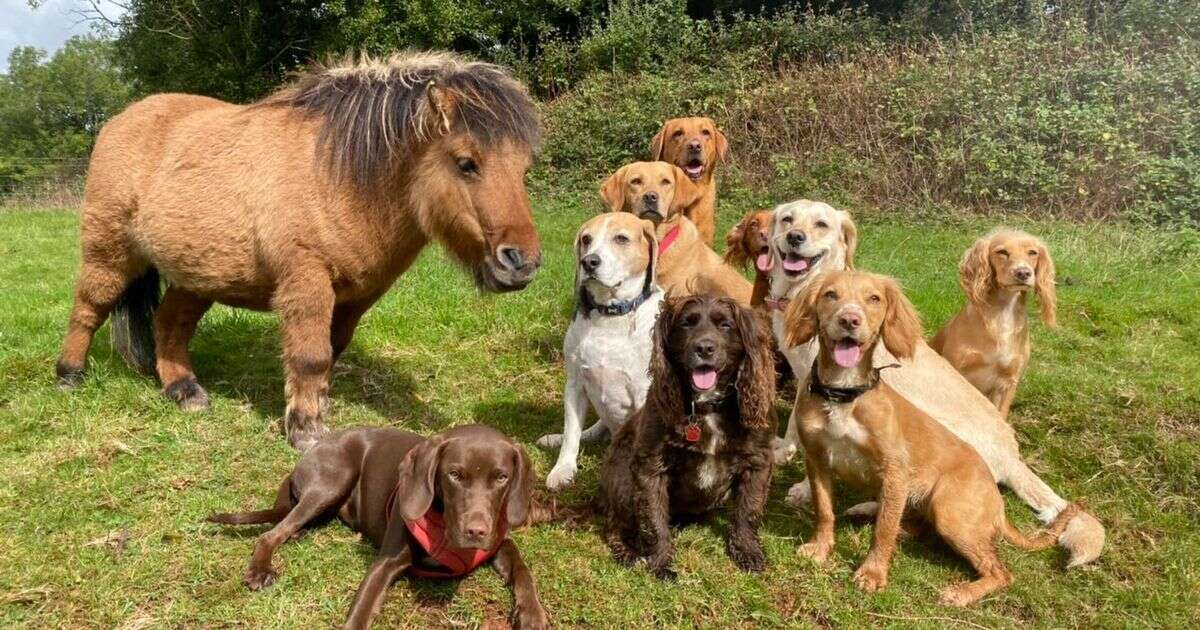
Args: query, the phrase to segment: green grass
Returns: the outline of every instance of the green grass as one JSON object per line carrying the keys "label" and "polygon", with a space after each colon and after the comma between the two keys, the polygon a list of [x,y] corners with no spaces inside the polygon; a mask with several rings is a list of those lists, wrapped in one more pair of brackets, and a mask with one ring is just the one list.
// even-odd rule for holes
{"label": "green grass", "polygon": [[[1066,573],[1059,550],[1032,554],[1001,546],[1017,583],[969,610],[948,610],[935,604],[941,586],[970,577],[967,566],[935,540],[906,541],[896,558],[890,586],[882,595],[859,594],[848,579],[870,544],[870,527],[839,521],[837,554],[826,569],[799,559],[793,549],[811,530],[810,520],[783,505],[785,489],[804,475],[798,463],[777,470],[762,532],[771,568],[759,577],[737,572],[723,553],[724,515],[677,533],[679,583],[661,584],[643,571],[622,569],[610,559],[595,526],[546,525],[513,534],[538,579],[542,599],[557,625],[594,627],[904,625],[945,626],[953,619],[988,626],[1184,626],[1197,624],[1200,601],[1200,349],[1200,268],[1196,238],[1140,231],[1115,225],[1014,222],[1047,238],[1060,267],[1060,329],[1035,328],[1034,358],[1012,414],[1027,460],[1064,496],[1084,500],[1108,528],[1108,547],[1098,564]],[[107,327],[99,334],[82,388],[65,394],[54,386],[53,366],[68,313],[76,258],[76,217],[65,210],[0,213],[0,528],[0,626],[180,626],[325,627],[341,623],[373,551],[345,528],[334,523],[284,547],[275,559],[282,576],[272,589],[252,594],[240,582],[256,529],[231,530],[201,523],[208,512],[266,505],[296,457],[277,431],[283,404],[275,318],[217,307],[205,319],[193,344],[197,374],[214,399],[209,413],[183,414],[159,394],[155,382],[135,376],[109,348]],[[543,476],[554,457],[531,446],[537,436],[561,427],[561,341],[572,307],[570,242],[579,223],[598,207],[587,185],[576,192],[535,195],[547,266],[531,287],[515,295],[481,297],[437,249],[430,249],[365,318],[351,349],[335,373],[331,425],[388,424],[423,433],[474,421],[495,425],[528,445]],[[933,333],[961,304],[954,273],[962,250],[993,223],[979,219],[918,219],[878,211],[861,213],[860,266],[900,277]],[[379,627],[472,626],[504,618],[512,607],[509,595],[493,571],[483,570],[459,582],[401,580],[391,589]],[[577,485],[564,499],[581,500],[594,492],[601,448],[588,448]],[[723,228],[749,206],[747,194],[723,201]],[[1009,515],[1024,529],[1036,526],[1029,509],[1009,497]]]}

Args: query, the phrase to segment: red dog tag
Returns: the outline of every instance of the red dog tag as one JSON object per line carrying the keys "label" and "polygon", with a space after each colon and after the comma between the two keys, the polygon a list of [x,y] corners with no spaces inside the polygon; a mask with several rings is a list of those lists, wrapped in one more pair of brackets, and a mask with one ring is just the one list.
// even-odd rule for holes
{"label": "red dog tag", "polygon": [[689,442],[699,442],[701,435],[701,429],[699,425],[694,423],[687,425],[684,438]]}

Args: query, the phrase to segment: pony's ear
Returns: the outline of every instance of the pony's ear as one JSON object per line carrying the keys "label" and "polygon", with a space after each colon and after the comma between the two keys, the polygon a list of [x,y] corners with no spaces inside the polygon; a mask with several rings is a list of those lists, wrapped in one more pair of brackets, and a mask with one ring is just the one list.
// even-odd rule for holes
{"label": "pony's ear", "polygon": [[736,378],[740,421],[745,428],[764,430],[772,426],[773,405],[775,398],[775,374],[773,349],[766,329],[755,312],[739,305],[731,299],[722,298],[735,309],[738,332],[744,346],[744,355]]}
{"label": "pony's ear", "polygon": [[650,146],[650,161],[662,161],[665,145],[665,140],[667,136],[668,126],[667,122],[664,122],[658,133],[652,138]]}
{"label": "pony's ear", "polygon": [[889,278],[884,281],[884,290],[887,302],[887,308],[881,331],[882,338],[885,346],[891,354],[900,359],[909,359],[915,354],[917,344],[923,334],[922,327],[918,314],[895,280]]}
{"label": "pony's ear", "polygon": [[842,240],[845,246],[845,265],[846,269],[851,270],[855,269],[854,263],[854,259],[858,244],[858,236],[857,227],[847,212],[839,211],[841,215]]}
{"label": "pony's ear", "polygon": [[816,306],[817,298],[822,293],[824,282],[817,276],[802,293],[790,302],[785,313],[785,339],[788,348],[795,347],[807,343],[815,337],[819,327]]}
{"label": "pony's ear", "polygon": [[732,228],[726,236],[725,240],[727,248],[724,258],[724,262],[735,267],[742,267],[748,260],[748,256],[743,246],[743,240],[748,225],[755,213],[751,211]]}
{"label": "pony's ear", "polygon": [[523,447],[513,444],[515,462],[514,471],[514,477],[511,481],[506,499],[506,518],[510,528],[519,527],[527,522],[531,510],[534,480],[535,476],[531,461]]}
{"label": "pony's ear", "polygon": [[643,236],[648,244],[649,262],[647,272],[651,282],[656,281],[656,275],[658,259],[658,243],[656,235],[656,227],[653,222],[645,219],[641,220],[643,232]]}
{"label": "pony's ear", "polygon": [[600,195],[605,204],[610,212],[617,212],[623,210],[625,203],[624,188],[624,175],[629,166],[627,165],[620,168],[609,176],[600,187]]}
{"label": "pony's ear", "polygon": [[674,176],[674,194],[672,204],[668,211],[670,216],[684,211],[698,201],[703,193],[701,187],[693,182],[680,167],[671,165]]}
{"label": "pony's ear", "polygon": [[431,108],[440,124],[441,133],[449,133],[453,127],[453,123],[457,115],[457,100],[452,92],[439,86],[431,81],[427,89],[427,94]]}
{"label": "pony's ear", "polygon": [[959,283],[967,297],[972,303],[981,304],[985,302],[994,282],[994,274],[989,260],[990,238],[985,237],[979,239],[964,253],[959,266]]}
{"label": "pony's ear", "polygon": [[1039,254],[1035,275],[1035,289],[1040,301],[1042,319],[1046,326],[1051,327],[1057,326],[1056,315],[1056,284],[1055,279],[1056,271],[1054,262],[1045,244],[1039,240],[1038,244]]}
{"label": "pony's ear", "polygon": [[720,162],[727,163],[730,157],[730,149],[727,137],[714,125],[714,139],[717,156]]}
{"label": "pony's ear", "polygon": [[684,411],[683,406],[682,385],[669,356],[668,342],[679,307],[691,298],[663,299],[652,337],[653,345],[649,368],[651,382],[645,404],[646,410],[668,423],[675,422],[682,418]]}
{"label": "pony's ear", "polygon": [[404,490],[398,497],[395,509],[399,511],[402,518],[406,520],[414,520],[420,518],[429,510],[436,495],[436,475],[441,454],[446,442],[445,438],[439,435],[434,435],[419,444],[407,452],[400,465],[398,486]]}

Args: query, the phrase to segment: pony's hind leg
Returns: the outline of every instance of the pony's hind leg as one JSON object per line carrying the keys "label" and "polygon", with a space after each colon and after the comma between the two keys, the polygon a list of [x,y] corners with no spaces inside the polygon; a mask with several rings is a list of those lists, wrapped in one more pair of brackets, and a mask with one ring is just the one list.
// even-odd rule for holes
{"label": "pony's hind leg", "polygon": [[329,375],[333,362],[332,334],[331,329],[335,298],[329,273],[318,264],[290,269],[279,281],[272,302],[274,310],[280,314],[287,403],[284,419],[284,428],[290,445],[304,453],[327,431],[322,421],[322,402],[328,395]]}
{"label": "pony's hind leg", "polygon": [[154,324],[154,334],[157,357],[156,370],[163,387],[163,393],[185,411],[206,409],[209,405],[208,395],[198,382],[192,370],[188,346],[201,319],[213,302],[177,287],[169,287],[155,315]]}
{"label": "pony's hind leg", "polygon": [[123,248],[111,246],[100,251],[90,251],[88,236],[85,231],[83,242],[83,259],[76,284],[74,300],[67,331],[56,367],[56,373],[60,387],[69,388],[78,385],[82,379],[88,353],[96,331],[108,317],[130,283],[146,270],[146,265],[134,262]]}

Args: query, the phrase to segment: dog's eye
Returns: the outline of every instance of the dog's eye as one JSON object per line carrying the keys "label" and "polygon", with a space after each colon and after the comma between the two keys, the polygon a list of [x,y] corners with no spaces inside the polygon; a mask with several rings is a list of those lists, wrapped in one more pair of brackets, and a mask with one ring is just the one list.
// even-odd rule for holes
{"label": "dog's eye", "polygon": [[662,181],[661,179],[661,184],[665,186],[669,186],[671,183],[671,181],[667,179],[663,179]]}
{"label": "dog's eye", "polygon": [[509,479],[508,475],[502,473],[496,477],[496,483],[499,485],[503,485],[507,483]]}
{"label": "dog's eye", "polygon": [[586,234],[581,237],[580,241],[583,246],[588,246],[592,243],[592,238],[590,234]]}
{"label": "dog's eye", "polygon": [[452,480],[456,482],[461,482],[462,476],[460,472],[456,470],[453,470],[448,473],[448,477]]}
{"label": "dog's eye", "polygon": [[814,224],[818,228],[827,228],[829,227],[827,222],[823,220],[819,220]]}
{"label": "dog's eye", "polygon": [[672,133],[672,137],[679,137],[683,135],[683,130],[681,129],[677,129]]}
{"label": "dog's eye", "polygon": [[781,223],[786,224],[784,225],[789,225],[793,222],[793,218],[790,216],[786,216],[781,219]]}
{"label": "dog's eye", "polygon": [[1038,254],[1039,253],[1035,250],[1029,250],[1028,252],[1029,256],[1034,257],[1036,257]]}
{"label": "dog's eye", "polygon": [[878,303],[881,301],[881,297],[877,294],[873,294],[868,298],[870,302],[874,303]]}
{"label": "dog's eye", "polygon": [[735,326],[731,320],[725,319],[716,323],[718,327],[723,330],[730,330]]}
{"label": "dog's eye", "polygon": [[832,290],[828,290],[823,295],[826,299],[833,300],[838,299],[838,295],[836,291]]}
{"label": "dog's eye", "polygon": [[683,319],[682,324],[685,327],[692,327],[699,323],[700,316],[693,313]]}
{"label": "dog's eye", "polygon": [[643,183],[641,178],[639,177],[634,177],[630,182],[630,184],[635,186],[639,186]]}
{"label": "dog's eye", "polygon": [[614,239],[615,243],[622,245],[626,245],[630,243],[630,238],[626,235],[622,234],[618,234]]}
{"label": "dog's eye", "polygon": [[706,129],[702,129],[701,133],[705,136],[711,136],[711,134],[710,130]]}
{"label": "dog's eye", "polygon": [[467,157],[457,159],[456,163],[461,173],[468,175],[473,175],[478,174],[479,171],[477,163],[472,159]]}
{"label": "dog's eye", "polygon": [[996,253],[1001,256],[1006,258],[1009,256],[1009,252],[1005,249],[1001,249],[996,252]]}

